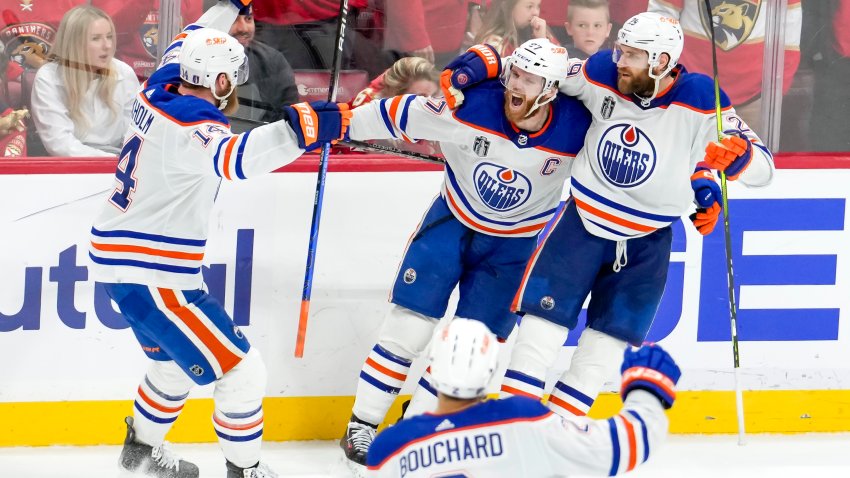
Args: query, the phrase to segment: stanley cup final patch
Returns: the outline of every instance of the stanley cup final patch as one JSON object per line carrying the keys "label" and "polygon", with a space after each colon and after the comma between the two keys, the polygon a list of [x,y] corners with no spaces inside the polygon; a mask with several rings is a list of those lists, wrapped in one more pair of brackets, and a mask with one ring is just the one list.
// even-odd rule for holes
{"label": "stanley cup final patch", "polygon": [[477,136],[474,141],[473,147],[473,151],[480,157],[486,157],[488,153],[490,145],[490,141],[486,137],[482,136]]}
{"label": "stanley cup final patch", "polygon": [[600,113],[601,113],[603,119],[609,119],[611,116],[613,111],[616,104],[614,98],[610,96],[606,96],[601,107]]}

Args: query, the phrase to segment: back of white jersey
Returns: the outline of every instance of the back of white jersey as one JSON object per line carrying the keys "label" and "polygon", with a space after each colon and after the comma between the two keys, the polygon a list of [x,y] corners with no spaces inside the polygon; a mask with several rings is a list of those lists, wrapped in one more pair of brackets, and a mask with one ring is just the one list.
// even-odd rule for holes
{"label": "back of white jersey", "polygon": [[630,471],[648,459],[651,450],[656,450],[666,436],[668,423],[664,411],[656,397],[643,390],[630,393],[622,412],[609,420],[592,420],[585,417],[563,418],[551,412],[538,401],[520,396],[484,402],[456,413],[443,415],[426,414],[407,419],[383,431],[372,444],[367,459],[368,476],[386,478],[477,477],[561,477],[579,474],[596,475],[613,475]]}
{"label": "back of white jersey", "polygon": [[220,3],[207,11],[196,24],[189,25],[167,50],[162,65],[142,88],[133,105],[131,126],[125,138],[116,173],[117,187],[109,193],[105,204],[92,229],[90,255],[94,265],[92,269],[95,280],[112,283],[126,282],[180,289],[199,289],[202,285],[201,266],[207,240],[209,217],[222,179],[238,180],[274,170],[294,160],[304,152],[298,148],[294,133],[285,122],[273,123],[239,135],[232,134],[227,118],[211,103],[196,96],[179,94],[180,76],[176,60],[186,33],[207,24],[228,28],[239,11],[230,4]]}
{"label": "back of white jersey", "polygon": [[[690,178],[708,143],[717,139],[714,91],[712,80],[704,75],[687,73],[683,67],[676,67],[674,82],[646,107],[633,95],[623,95],[617,88],[617,65],[612,61],[610,51],[601,51],[584,62],[573,62],[567,80],[561,85],[561,92],[579,97],[591,113],[594,119],[582,149],[573,166],[571,192],[586,229],[594,235],[614,240],[621,240],[648,234],[673,222],[686,213],[694,198]],[[772,156],[757,137],[735,113],[727,97],[721,94],[723,128],[727,133],[742,132],[752,141],[754,153],[753,163],[760,163],[756,168],[768,169],[766,183],[772,175]],[[746,176],[741,176],[741,182],[757,185],[750,182]]]}

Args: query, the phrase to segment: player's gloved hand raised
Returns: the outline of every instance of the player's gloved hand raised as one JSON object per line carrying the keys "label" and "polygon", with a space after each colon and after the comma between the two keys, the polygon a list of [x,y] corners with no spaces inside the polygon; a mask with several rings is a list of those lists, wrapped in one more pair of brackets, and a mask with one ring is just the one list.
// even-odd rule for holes
{"label": "player's gloved hand raised", "polygon": [[736,131],[732,135],[724,137],[720,142],[710,142],[706,148],[704,160],[710,168],[725,172],[729,180],[736,180],[739,176],[749,165],[752,159],[753,153],[753,146],[747,137],[740,132]]}
{"label": "player's gloved hand raised", "polygon": [[721,203],[722,199],[722,192],[720,187],[717,183],[713,174],[708,168],[699,165],[691,177],[691,183],[694,194],[694,200],[698,207],[697,211],[689,216],[692,222],[700,234],[707,235],[712,232],[717,222],[722,209]]}
{"label": "player's gloved hand raised", "polygon": [[678,366],[669,354],[659,346],[654,344],[645,344],[638,349],[627,348],[624,354],[624,359],[621,369],[622,375],[621,396],[624,400],[629,393],[636,389],[645,390],[657,396],[665,408],[670,408],[675,400],[675,386],[682,373]]}
{"label": "player's gloved hand raised", "polygon": [[305,102],[291,105],[284,108],[290,126],[296,134],[299,148],[309,151],[321,146],[321,144],[329,142],[333,144],[345,138],[352,114],[347,104],[321,101]]}
{"label": "player's gloved hand raised", "polygon": [[496,78],[501,74],[501,60],[498,53],[492,46],[485,44],[479,44],[471,47],[463,54],[451,61],[442,72],[440,80],[441,90],[449,107],[453,109],[461,105],[464,100],[462,89],[481,82],[487,79]]}

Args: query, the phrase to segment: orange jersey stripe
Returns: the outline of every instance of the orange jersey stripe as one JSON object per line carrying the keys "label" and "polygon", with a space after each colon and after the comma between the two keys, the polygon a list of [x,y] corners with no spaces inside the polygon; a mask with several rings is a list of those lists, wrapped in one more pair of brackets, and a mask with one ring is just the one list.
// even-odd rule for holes
{"label": "orange jersey stripe", "polygon": [[516,234],[541,230],[545,227],[545,223],[527,226],[506,230],[501,230],[492,228],[482,225],[468,217],[460,208],[449,191],[447,190],[447,195],[451,204],[457,213],[461,216],[463,220],[473,225],[478,229],[488,232],[499,234]]}
{"label": "orange jersey stripe", "polygon": [[222,173],[226,179],[231,180],[230,173],[230,161],[231,153],[238,138],[238,136],[233,136],[228,142],[224,155],[224,162],[222,168]]}
{"label": "orange jersey stripe", "polygon": [[550,396],[549,401],[562,408],[577,416],[585,416],[587,413],[581,410],[561,399],[555,396]]}
{"label": "orange jersey stripe", "polygon": [[609,221],[619,225],[643,232],[651,232],[657,229],[655,228],[639,224],[623,219],[598,209],[584,202],[577,198],[574,199],[578,207],[595,215],[603,218]]}
{"label": "orange jersey stripe", "polygon": [[225,428],[233,430],[245,430],[253,428],[263,423],[264,419],[265,418],[261,417],[257,420],[248,424],[238,425],[227,423],[221,420],[215,413],[213,417],[215,423]]}
{"label": "orange jersey stripe", "polygon": [[163,257],[198,261],[203,259],[205,253],[190,253],[157,249],[140,246],[113,244],[105,244],[90,242],[93,248],[101,251],[114,252],[123,252],[136,253]]}
{"label": "orange jersey stripe", "polygon": [[223,373],[225,373],[234,367],[242,359],[226,348],[189,308],[180,305],[175,293],[172,289],[157,288],[166,307],[188,326],[193,333],[200,339],[202,343],[208,347],[218,362]]}
{"label": "orange jersey stripe", "polygon": [[629,459],[627,471],[633,470],[636,465],[636,440],[634,427],[632,423],[624,418],[622,415],[619,415],[624,424],[626,429],[629,448]]}
{"label": "orange jersey stripe", "polygon": [[141,386],[138,387],[138,393],[145,403],[154,408],[164,413],[175,413],[180,411],[183,407],[183,405],[176,407],[166,407],[153,401],[143,390]]}
{"label": "orange jersey stripe", "polygon": [[539,401],[542,397],[508,386],[503,384],[501,387],[501,391],[509,393],[513,395],[528,397]]}
{"label": "orange jersey stripe", "polygon": [[371,358],[367,358],[366,363],[375,369],[389,376],[398,380],[405,381],[407,377],[407,375],[392,370],[381,365],[376,362]]}

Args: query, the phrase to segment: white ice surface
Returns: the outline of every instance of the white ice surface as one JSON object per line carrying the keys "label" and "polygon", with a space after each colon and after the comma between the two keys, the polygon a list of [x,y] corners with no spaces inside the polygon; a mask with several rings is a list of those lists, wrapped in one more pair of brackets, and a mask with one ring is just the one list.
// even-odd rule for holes
{"label": "white ice surface", "polygon": [[[804,435],[748,435],[746,445],[738,446],[736,436],[726,435],[702,436],[673,435],[662,449],[644,466],[626,476],[637,478],[808,478],[850,477],[850,434],[808,434]],[[114,478],[126,476],[118,472],[117,461],[120,448],[116,446],[85,447],[0,448],[0,478]],[[263,460],[283,477],[348,477],[352,476],[342,461],[341,452],[334,441],[312,441],[305,442],[265,443]],[[178,444],[173,447],[182,456],[198,464],[203,478],[223,478],[225,474],[223,462],[217,444]]]}

